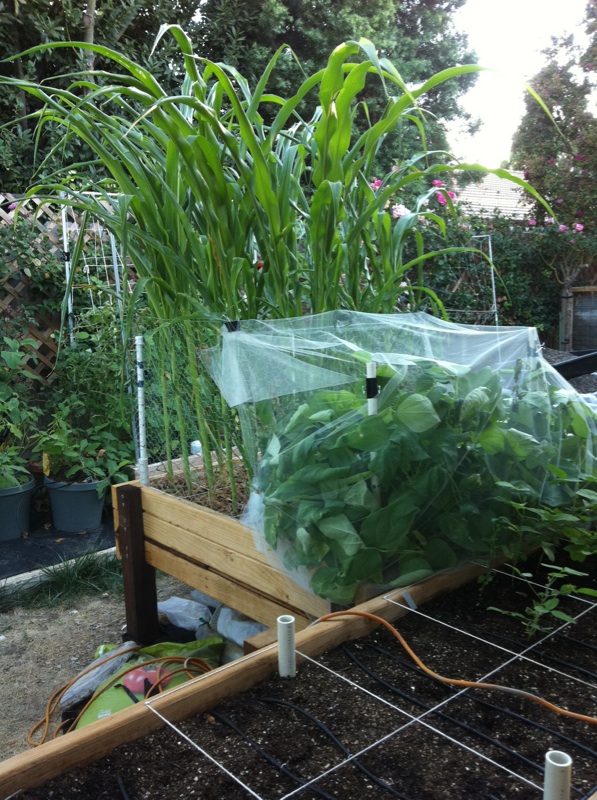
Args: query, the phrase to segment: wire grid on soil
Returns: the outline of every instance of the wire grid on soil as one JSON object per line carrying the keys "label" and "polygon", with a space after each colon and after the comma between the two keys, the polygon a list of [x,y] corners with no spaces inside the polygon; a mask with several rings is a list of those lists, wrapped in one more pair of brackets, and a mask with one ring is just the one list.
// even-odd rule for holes
{"label": "wire grid on soil", "polygon": [[[546,750],[563,750],[573,758],[573,798],[590,798],[597,782],[597,728],[585,722],[560,715],[518,694],[454,687],[431,678],[415,665],[389,631],[383,629],[314,659],[300,657],[296,679],[270,678],[249,692],[229,699],[210,712],[168,727],[139,743],[122,746],[100,762],[43,788],[46,794],[26,793],[22,797],[47,797],[57,784],[60,798],[80,797],[93,787],[94,797],[115,797],[115,779],[134,797],[187,797],[272,800],[327,798],[350,800],[365,797],[397,797],[409,800],[469,798],[541,800]],[[594,670],[597,636],[596,605],[576,595],[564,598],[562,608],[577,620],[529,640],[513,617],[487,613],[487,605],[497,605],[505,611],[521,610],[529,601],[529,587],[521,579],[499,573],[483,595],[475,584],[410,612],[395,625],[421,660],[442,676],[495,683],[524,690],[572,711],[593,715],[597,706],[597,676]]]}

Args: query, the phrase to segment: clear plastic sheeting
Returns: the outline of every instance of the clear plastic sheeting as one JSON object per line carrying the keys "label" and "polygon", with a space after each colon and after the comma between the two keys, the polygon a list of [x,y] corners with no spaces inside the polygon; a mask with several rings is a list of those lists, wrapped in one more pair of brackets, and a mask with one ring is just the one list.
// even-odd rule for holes
{"label": "clear plastic sheeting", "polygon": [[[247,519],[256,534],[257,546],[275,554],[281,567],[317,594],[339,603],[351,603],[359,586],[365,582],[388,588],[405,585],[466,560],[520,555],[539,543],[548,548],[564,542],[573,556],[585,554],[591,546],[592,534],[576,524],[595,503],[595,412],[542,357],[534,328],[456,325],[421,313],[382,315],[342,311],[286,320],[241,322],[238,330],[225,332],[210,356],[211,373],[229,404],[239,407],[245,447],[255,475]],[[366,380],[367,364],[374,364],[375,379]],[[378,390],[377,404],[366,402]]]}

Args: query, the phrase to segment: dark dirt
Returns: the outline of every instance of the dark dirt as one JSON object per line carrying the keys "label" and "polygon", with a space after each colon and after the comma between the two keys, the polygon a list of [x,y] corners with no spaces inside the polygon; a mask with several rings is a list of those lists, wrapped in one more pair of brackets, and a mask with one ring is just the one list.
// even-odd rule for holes
{"label": "dark dirt", "polygon": [[[252,796],[268,800],[291,796],[306,800],[398,797],[413,800],[453,800],[461,798],[541,800],[544,753],[549,749],[563,750],[573,758],[573,798],[589,798],[597,782],[597,726],[560,715],[524,697],[486,689],[466,689],[449,686],[423,674],[389,631],[381,630],[298,666],[296,679],[271,678],[254,689],[179,725],[182,732],[251,789],[250,793],[171,728],[116,750],[102,760],[20,795],[24,798],[139,800],[143,798],[222,800],[243,800]],[[530,639],[517,619],[487,610],[489,606],[523,613],[532,600],[526,583],[499,575],[482,589],[476,583],[436,600],[397,621],[397,628],[423,662],[438,673],[451,678],[488,681],[525,690],[556,705],[587,715],[597,715],[597,612],[591,604],[571,597],[563,598],[560,607],[579,620],[551,638],[541,631]],[[530,567],[538,579],[545,578],[546,569]],[[579,566],[597,576],[597,563]],[[308,787],[299,788],[327,770],[331,771]],[[594,585],[590,578],[576,578],[578,585]],[[350,753],[359,757],[343,763]],[[454,626],[478,638],[455,631]],[[526,660],[514,656],[525,651]]]}

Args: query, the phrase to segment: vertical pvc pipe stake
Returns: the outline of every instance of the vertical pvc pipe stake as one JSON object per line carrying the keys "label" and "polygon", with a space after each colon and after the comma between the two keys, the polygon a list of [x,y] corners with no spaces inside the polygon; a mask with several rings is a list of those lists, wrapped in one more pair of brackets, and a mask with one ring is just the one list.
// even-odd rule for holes
{"label": "vertical pvc pipe stake", "polygon": [[[65,280],[68,291],[67,298],[67,323],[69,334],[70,344],[74,346],[73,313],[72,289],[70,285],[71,261],[71,257],[69,243],[69,235],[67,221],[66,207],[62,204],[61,209],[62,235],[63,237],[63,256],[65,272]],[[61,191],[60,197],[65,197],[65,193]]]}
{"label": "vertical pvc pipe stake", "polygon": [[145,404],[144,381],[143,350],[143,335],[138,335],[135,337],[136,347],[137,387],[138,419],[139,451],[139,456],[138,467],[141,485],[149,485],[147,450],[146,437]]}
{"label": "vertical pvc pipe stake", "polygon": [[371,416],[376,415],[378,411],[378,387],[376,375],[377,365],[375,362],[370,362],[366,364],[366,393],[368,408],[368,415]]}
{"label": "vertical pvc pipe stake", "polygon": [[[370,362],[366,364],[366,393],[368,409],[368,416],[376,416],[378,412],[378,393],[379,389],[377,381],[377,362]],[[379,482],[377,477],[373,476],[371,480],[371,487],[374,493],[379,497]]]}
{"label": "vertical pvc pipe stake", "polygon": [[545,758],[544,792],[543,796],[543,800],[570,800],[572,758],[562,751],[547,751]]}
{"label": "vertical pvc pipe stake", "polygon": [[296,677],[295,632],[295,618],[290,615],[283,615],[277,618],[278,654],[279,673],[280,677]]}

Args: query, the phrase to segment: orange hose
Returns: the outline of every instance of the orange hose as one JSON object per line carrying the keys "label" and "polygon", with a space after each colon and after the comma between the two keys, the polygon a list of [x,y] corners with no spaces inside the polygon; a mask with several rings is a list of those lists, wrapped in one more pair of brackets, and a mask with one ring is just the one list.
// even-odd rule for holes
{"label": "orange hose", "polygon": [[387,620],[367,612],[357,611],[343,611],[327,614],[319,618],[317,622],[324,621],[347,615],[363,617],[382,625],[394,635],[419,668],[429,675],[448,685],[469,688],[482,688],[506,692],[512,694],[518,695],[537,703],[556,713],[591,724],[597,725],[597,718],[570,711],[557,706],[542,698],[522,690],[490,683],[447,678],[440,675],[425,665],[408,644],[402,635]]}
{"label": "orange hose", "polygon": [[[67,684],[53,693],[47,704],[44,717],[31,728],[27,737],[27,741],[30,746],[36,747],[42,744],[50,738],[56,738],[61,731],[68,732],[74,729],[93,701],[124,676],[138,668],[147,666],[151,664],[159,664],[157,679],[147,693],[146,699],[157,692],[163,692],[163,682],[175,675],[185,673],[189,679],[211,670],[211,666],[204,660],[198,657],[169,656],[156,658],[137,663],[115,675],[102,689],[99,693],[94,693],[79,713],[74,721],[66,720],[58,724],[50,737],[51,720],[67,690],[80,678],[92,671],[97,667],[92,665]],[[136,646],[126,650],[122,650],[105,659],[104,663],[125,653],[141,650],[141,646]],[[162,670],[169,664],[182,664],[181,668],[167,674],[162,674]],[[43,731],[40,740],[36,741],[32,738],[41,727]]]}

